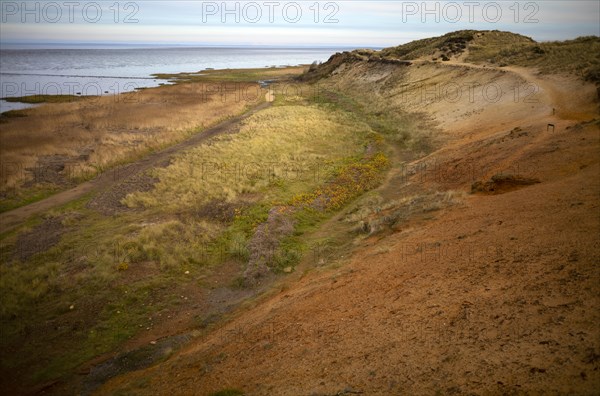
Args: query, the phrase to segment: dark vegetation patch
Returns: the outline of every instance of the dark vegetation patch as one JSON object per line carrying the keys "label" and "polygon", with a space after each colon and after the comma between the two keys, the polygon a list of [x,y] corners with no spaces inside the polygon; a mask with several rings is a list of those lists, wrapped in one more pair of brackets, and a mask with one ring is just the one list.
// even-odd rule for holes
{"label": "dark vegetation patch", "polygon": [[425,56],[431,55],[439,51],[454,55],[462,53],[466,49],[468,44],[472,41],[477,33],[475,30],[463,30],[446,34],[442,36],[413,41],[409,43],[394,47],[392,47],[381,50],[381,55],[385,57],[390,57],[407,60],[413,60]]}
{"label": "dark vegetation patch", "polygon": [[480,181],[474,182],[470,191],[475,194],[479,193],[480,194],[493,195],[500,194],[515,190],[535,184],[542,182],[536,178],[530,178],[514,175],[494,175],[491,180],[486,182]]}
{"label": "dark vegetation patch", "polygon": [[294,221],[291,215],[291,208],[283,207],[274,207],[269,212],[267,220],[258,226],[253,236],[248,245],[249,255],[249,261],[244,276],[245,281],[251,285],[258,283],[260,279],[268,275],[272,269],[276,269],[283,262],[279,248],[281,241],[286,237],[292,234],[294,230]]}
{"label": "dark vegetation patch", "polygon": [[11,118],[19,118],[26,117],[27,115],[26,109],[21,109],[19,110],[11,110],[3,112],[0,115],[0,122],[6,122]]}
{"label": "dark vegetation patch", "polygon": [[82,170],[82,165],[89,157],[89,151],[78,156],[52,155],[40,156],[35,165],[31,168],[26,169],[31,175],[31,179],[22,184],[24,188],[32,187],[37,184],[54,184],[63,187],[73,186],[77,184],[76,181],[80,181],[91,177],[92,173],[86,176]]}
{"label": "dark vegetation patch", "polygon": [[68,95],[45,95],[39,94],[35,95],[16,97],[6,97],[2,99],[8,102],[14,102],[31,104],[50,103],[66,103],[95,98],[95,96]]}
{"label": "dark vegetation patch", "polygon": [[176,350],[187,343],[191,339],[191,335],[185,334],[169,337],[138,349],[126,352],[123,352],[99,365],[94,366],[86,377],[83,389],[83,394],[90,394],[107,381],[112,378],[130,371],[140,370],[162,361],[171,355]]}
{"label": "dark vegetation patch", "polygon": [[220,200],[213,199],[209,202],[194,210],[191,215],[196,218],[202,218],[216,221],[222,223],[231,223],[236,215],[239,211],[239,205]]}

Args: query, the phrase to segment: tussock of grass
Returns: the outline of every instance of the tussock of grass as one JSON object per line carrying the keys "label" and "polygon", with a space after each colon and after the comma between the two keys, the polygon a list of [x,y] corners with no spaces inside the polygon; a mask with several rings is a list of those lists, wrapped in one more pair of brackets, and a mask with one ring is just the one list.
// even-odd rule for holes
{"label": "tussock of grass", "polygon": [[354,231],[358,233],[363,233],[371,235],[382,231],[389,228],[393,228],[398,226],[407,219],[444,209],[451,206],[460,205],[464,202],[466,193],[462,191],[448,190],[446,191],[438,191],[405,197],[404,198],[387,201],[379,197],[366,197],[359,205],[357,209],[346,216],[345,221],[354,225]]}
{"label": "tussock of grass", "polygon": [[173,269],[178,270],[186,266],[193,266],[212,263],[216,258],[209,249],[209,245],[224,230],[217,225],[200,220],[183,222],[179,220],[169,220],[164,222],[144,226],[131,238],[126,242],[127,250],[127,259],[132,262],[153,261],[159,264],[159,268],[164,271]]}

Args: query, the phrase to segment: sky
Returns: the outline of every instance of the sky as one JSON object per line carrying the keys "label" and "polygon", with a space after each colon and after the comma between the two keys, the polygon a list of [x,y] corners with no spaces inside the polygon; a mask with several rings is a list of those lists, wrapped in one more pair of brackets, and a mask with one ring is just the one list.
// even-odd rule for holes
{"label": "sky", "polygon": [[159,46],[268,46],[291,47],[364,47],[376,48],[393,46],[417,39],[442,35],[451,31],[466,29],[511,31],[529,36],[538,41],[561,40],[587,35],[600,35],[600,1],[399,1],[147,1],[70,1],[0,1],[0,48],[13,48],[40,46],[94,46],[98,45]]}

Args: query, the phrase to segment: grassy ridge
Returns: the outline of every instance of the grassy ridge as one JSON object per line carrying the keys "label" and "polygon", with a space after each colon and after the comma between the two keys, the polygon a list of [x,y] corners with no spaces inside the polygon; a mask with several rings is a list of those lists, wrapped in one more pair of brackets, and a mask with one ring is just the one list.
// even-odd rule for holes
{"label": "grassy ridge", "polygon": [[412,60],[433,54],[434,53],[444,47],[456,42],[462,42],[466,43],[473,40],[477,31],[473,30],[464,30],[462,31],[452,32],[439,37],[436,37],[413,41],[399,46],[382,49],[380,54],[385,57],[391,57],[406,60]]}
{"label": "grassy ridge", "polygon": [[537,68],[543,73],[567,73],[574,74],[589,81],[600,83],[600,37],[596,36],[580,37],[573,40],[546,42],[537,42],[529,37],[514,33],[495,30],[490,31],[462,30],[436,37],[413,41],[399,46],[387,48],[380,51],[358,50],[336,55],[328,62],[317,67],[312,67],[309,76],[327,77],[341,62],[401,60],[409,61],[418,59],[447,61],[466,52],[465,61],[475,63],[490,63],[501,66],[514,65]]}
{"label": "grassy ridge", "polygon": [[537,43],[533,42],[516,41],[506,40],[506,33],[496,32],[489,32],[476,40],[470,47],[470,51],[467,61],[476,63],[489,62],[501,65],[515,65],[538,68],[542,73],[572,73],[594,82],[600,83],[600,37],[593,36],[587,37],[581,37],[573,40]]}

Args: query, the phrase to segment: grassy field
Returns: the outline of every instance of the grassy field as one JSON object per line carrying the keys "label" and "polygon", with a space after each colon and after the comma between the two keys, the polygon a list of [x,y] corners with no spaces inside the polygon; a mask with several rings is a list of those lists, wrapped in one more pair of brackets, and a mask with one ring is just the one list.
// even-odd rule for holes
{"label": "grassy field", "polygon": [[210,89],[202,84],[181,84],[115,96],[88,98],[76,101],[59,99],[43,100],[50,103],[37,108],[15,111],[2,116],[2,127],[0,131],[2,166],[0,181],[1,211],[9,210],[96,176],[100,172],[180,141],[227,118],[238,114],[264,101],[264,94],[256,83],[239,83],[234,87],[235,91],[224,93],[225,85],[213,84]]}
{"label": "grassy field", "polygon": [[[369,111],[355,100],[335,91],[317,98],[307,86],[298,86],[298,94],[277,96],[274,106],[249,117],[231,134],[218,135],[207,143],[177,155],[167,167],[153,169],[149,175],[158,181],[151,190],[130,193],[122,201],[129,209],[108,216],[89,208],[90,195],[36,218],[23,226],[0,236],[0,281],[2,332],[2,374],[26,372],[21,379],[27,384],[36,384],[71,375],[76,368],[98,355],[114,351],[178,310],[186,302],[181,298],[209,288],[204,279],[222,265],[234,262],[241,269],[228,280],[231,290],[254,285],[255,267],[274,274],[290,272],[312,250],[310,235],[321,224],[359,196],[379,185],[390,164],[388,157],[393,147],[411,141],[408,123]],[[184,84],[143,91],[144,101],[166,100],[166,108],[145,112],[146,118],[132,110],[146,102],[141,101],[124,110],[109,101],[98,109],[81,108],[87,101],[37,109],[24,119],[31,123],[60,110],[63,123],[85,110],[86,119],[97,131],[113,124],[170,130],[172,139],[188,135],[201,114],[213,121],[244,108],[245,103],[222,103],[213,97],[201,106],[189,93],[192,88]],[[143,152],[137,145],[129,151],[108,154],[103,163],[134,158]],[[101,141],[115,147],[130,138],[109,132]],[[243,77],[232,75],[231,80],[257,77],[246,70]],[[45,154],[55,153],[56,146],[47,144]],[[104,119],[109,106],[114,106],[111,119]]]}
{"label": "grassy field", "polygon": [[[174,211],[187,207],[203,205],[213,200],[232,202],[244,194],[249,195],[264,192],[266,200],[279,200],[310,187],[319,181],[314,179],[316,167],[328,161],[360,155],[360,143],[368,131],[368,125],[359,123],[347,116],[329,112],[316,106],[289,105],[271,108],[247,119],[238,133],[230,136],[220,136],[209,146],[202,146],[181,156],[169,168],[159,169],[153,174],[161,180],[151,192],[133,194],[127,198],[127,204],[132,207],[143,206],[148,208],[153,207]],[[286,189],[268,191],[270,185],[283,183],[292,180]]]}

